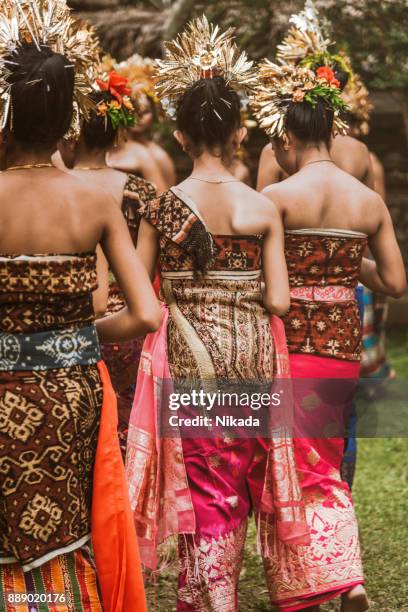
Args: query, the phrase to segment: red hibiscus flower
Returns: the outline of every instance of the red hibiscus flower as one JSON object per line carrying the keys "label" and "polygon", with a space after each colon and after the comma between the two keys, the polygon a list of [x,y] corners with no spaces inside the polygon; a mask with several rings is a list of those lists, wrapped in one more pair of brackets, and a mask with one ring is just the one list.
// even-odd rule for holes
{"label": "red hibiscus flower", "polygon": [[127,87],[128,79],[124,77],[117,74],[117,73],[113,71],[109,73],[107,82],[97,78],[97,83],[99,87],[102,91],[109,91],[118,101],[122,106],[123,100],[123,96],[130,96],[131,90]]}
{"label": "red hibiscus flower", "polygon": [[325,80],[331,85],[336,86],[334,87],[340,88],[340,83],[335,77],[334,73],[330,67],[328,66],[322,66],[317,69],[316,74],[318,78],[321,78]]}

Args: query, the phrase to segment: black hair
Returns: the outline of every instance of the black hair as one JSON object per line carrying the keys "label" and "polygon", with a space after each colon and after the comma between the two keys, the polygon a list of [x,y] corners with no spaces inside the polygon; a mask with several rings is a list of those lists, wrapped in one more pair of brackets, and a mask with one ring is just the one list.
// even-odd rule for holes
{"label": "black hair", "polygon": [[[112,122],[109,116],[99,114],[93,109],[90,114],[89,120],[84,122],[82,129],[82,133],[86,146],[91,149],[104,148],[110,148],[114,143],[117,132],[117,128],[113,127]],[[105,91],[91,93],[90,97],[95,104],[98,105],[104,103],[108,104],[116,99],[110,92]]]}
{"label": "black hair", "polygon": [[333,71],[335,78],[339,81],[340,85],[340,91],[344,90],[349,80],[350,76],[349,72],[341,68],[340,64],[336,63],[333,67]]}
{"label": "black hair", "polygon": [[286,129],[292,132],[296,138],[303,142],[319,143],[322,142],[329,146],[331,138],[334,118],[334,112],[326,103],[322,98],[319,98],[314,108],[310,103],[304,101],[299,103],[291,102],[286,117]]}
{"label": "black hair", "polygon": [[74,69],[66,57],[52,51],[49,47],[42,45],[39,50],[34,44],[24,44],[6,59],[6,64],[10,71],[8,78],[11,88],[11,96],[12,106],[9,118],[8,128],[12,131],[17,141],[27,146],[50,147],[58,142],[68,131],[71,124],[73,113]]}
{"label": "black hair", "polygon": [[177,124],[180,131],[186,134],[191,143],[193,154],[198,155],[202,152],[203,148],[207,148],[211,151],[220,148],[222,156],[226,154],[229,140],[234,131],[240,127],[241,120],[240,109],[240,100],[238,94],[228,85],[223,77],[216,76],[212,78],[204,78],[195,83],[184,95],[177,109]]}

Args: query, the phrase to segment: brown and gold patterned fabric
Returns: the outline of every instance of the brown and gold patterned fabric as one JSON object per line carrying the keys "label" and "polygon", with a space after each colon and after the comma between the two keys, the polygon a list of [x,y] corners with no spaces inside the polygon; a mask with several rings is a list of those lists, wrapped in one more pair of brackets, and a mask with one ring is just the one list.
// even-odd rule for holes
{"label": "brown and gold patterned fabric", "polygon": [[[128,426],[140,356],[143,344],[144,338],[136,338],[127,342],[119,344],[114,343],[102,344],[101,349],[103,358],[108,368],[112,384],[117,396],[119,421],[118,425],[120,442],[123,452],[125,452]],[[129,174],[126,181],[123,196],[122,211],[128,226],[134,245],[136,246],[141,216],[140,211],[146,207],[156,196],[155,186],[145,180],[133,174]],[[110,315],[122,309],[125,305],[124,297],[112,273],[110,275],[108,305],[106,314]]]}
{"label": "brown and gold patterned fabric", "polygon": [[161,290],[170,312],[168,331],[168,356],[171,373],[175,378],[261,380],[272,380],[274,355],[269,318],[263,306],[261,290],[261,260],[263,240],[263,235],[213,235],[208,232],[192,201],[178,188],[172,188],[140,212],[160,234],[160,252]]}
{"label": "brown and gold patterned fabric", "polygon": [[[298,230],[285,232],[285,251],[291,288],[310,287],[322,288],[337,287],[354,290],[357,285],[361,262],[367,243],[367,236],[354,232],[328,230]],[[356,361],[361,359],[362,342],[360,317],[356,298],[341,300],[297,299],[292,297],[290,310],[284,318],[289,352]]]}
{"label": "brown and gold patterned fabric", "polygon": [[[80,548],[90,537],[90,518],[92,491],[92,478],[102,400],[102,386],[96,365],[75,366],[31,371],[10,371],[1,366],[0,377],[0,563],[19,561],[25,572],[60,554]],[[0,256],[0,363],[6,353],[7,339],[18,333],[31,334],[55,330],[79,330],[93,323],[92,291],[97,287],[95,254],[89,253],[76,255]]]}

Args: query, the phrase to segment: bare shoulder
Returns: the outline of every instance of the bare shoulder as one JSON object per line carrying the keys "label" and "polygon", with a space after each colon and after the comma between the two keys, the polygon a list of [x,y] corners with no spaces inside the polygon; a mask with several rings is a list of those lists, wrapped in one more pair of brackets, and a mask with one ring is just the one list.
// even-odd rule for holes
{"label": "bare shoulder", "polygon": [[275,158],[275,155],[271,143],[267,143],[263,148],[261,152],[261,155],[262,157]]}
{"label": "bare shoulder", "polygon": [[279,182],[271,184],[264,189],[261,193],[270,200],[275,201],[278,205],[283,200],[285,200],[295,192],[298,192],[299,188],[302,184],[302,181],[296,173]]}
{"label": "bare shoulder", "polygon": [[384,167],[377,155],[374,152],[370,151],[369,154],[370,159],[374,172],[380,175],[384,175]]}
{"label": "bare shoulder", "polygon": [[347,135],[337,135],[332,141],[332,150],[346,150],[350,151],[363,152],[368,156],[369,152],[367,147],[364,143],[357,139],[351,136]]}
{"label": "bare shoulder", "polygon": [[90,171],[80,174],[66,173],[63,180],[64,184],[61,183],[60,188],[66,190],[66,193],[69,193],[69,198],[73,200],[79,207],[88,211],[95,217],[103,218],[110,214],[110,208],[116,209],[118,208],[114,199],[111,193],[101,185],[85,176]]}

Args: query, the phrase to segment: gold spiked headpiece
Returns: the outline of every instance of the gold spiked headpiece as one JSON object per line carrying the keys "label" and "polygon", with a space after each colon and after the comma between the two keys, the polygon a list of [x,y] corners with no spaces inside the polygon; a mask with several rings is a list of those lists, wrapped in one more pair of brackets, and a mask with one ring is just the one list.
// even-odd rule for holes
{"label": "gold spiked headpiece", "polygon": [[346,86],[341,96],[348,107],[348,113],[355,119],[356,123],[355,130],[359,136],[363,136],[369,134],[369,125],[370,115],[373,108],[373,105],[369,99],[369,92],[358,74],[354,73],[353,78]]}
{"label": "gold spiked headpiece", "polygon": [[247,54],[239,51],[234,41],[232,27],[221,33],[219,27],[209,23],[205,16],[189,23],[186,28],[175,40],[164,43],[164,59],[157,60],[156,81],[156,91],[165,109],[175,108],[187,90],[201,79],[219,76],[223,77],[229,86],[238,92],[250,93],[256,81],[256,74],[253,68],[253,62],[248,60]]}
{"label": "gold spiked headpiece", "polygon": [[0,15],[0,130],[4,129],[12,116],[11,101],[11,87],[9,79],[13,71],[13,62],[8,59],[24,44],[33,44],[39,49],[43,46],[47,46],[66,57],[69,63],[66,67],[74,68],[75,73],[74,96],[74,112],[71,127],[66,137],[70,138],[79,136],[82,117],[88,117],[90,111],[94,106],[89,97],[96,74],[96,68],[98,60],[98,42],[92,27],[85,22],[72,17],[65,0],[1,0]]}
{"label": "gold spiked headpiece", "polygon": [[304,8],[300,13],[291,15],[290,20],[291,26],[287,34],[280,45],[277,46],[277,59],[282,63],[292,63],[306,67],[315,70],[322,66],[328,66],[333,69],[337,66],[347,73],[351,79],[352,71],[349,59],[346,55],[332,52],[330,48],[335,44],[326,33],[329,28],[329,24],[320,18],[319,14],[314,4],[313,0],[306,0]]}

